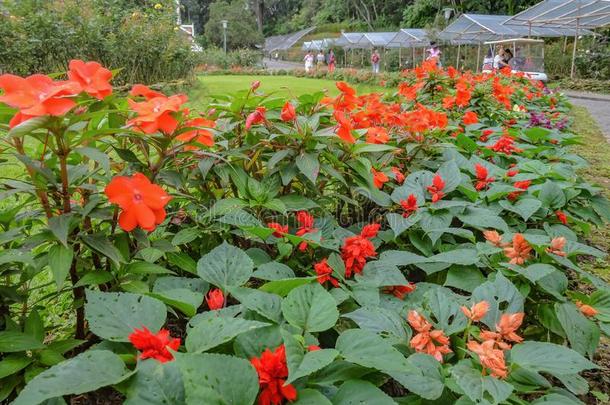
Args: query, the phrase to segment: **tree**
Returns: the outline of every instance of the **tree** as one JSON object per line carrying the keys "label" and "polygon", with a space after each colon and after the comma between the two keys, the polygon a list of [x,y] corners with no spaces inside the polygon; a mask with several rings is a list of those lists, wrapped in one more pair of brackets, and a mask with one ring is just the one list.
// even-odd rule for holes
{"label": "tree", "polygon": [[208,42],[220,47],[223,46],[223,35],[222,20],[228,20],[227,37],[227,48],[232,49],[250,47],[262,44],[264,39],[261,33],[257,28],[257,24],[253,14],[247,6],[246,2],[242,0],[234,0],[230,2],[225,0],[219,0],[209,5],[209,19],[204,28],[205,36]]}

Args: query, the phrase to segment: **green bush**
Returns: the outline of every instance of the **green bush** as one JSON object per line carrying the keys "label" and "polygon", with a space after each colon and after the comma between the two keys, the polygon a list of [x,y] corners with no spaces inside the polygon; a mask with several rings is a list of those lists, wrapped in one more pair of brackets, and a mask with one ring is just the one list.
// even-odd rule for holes
{"label": "green bush", "polygon": [[225,53],[221,48],[211,47],[198,54],[198,64],[207,66],[206,68],[214,67],[223,69],[227,69],[233,67],[255,67],[260,66],[262,59],[262,55],[260,51],[248,49],[239,49]]}
{"label": "green bush", "polygon": [[69,60],[74,58],[98,60],[111,69],[123,69],[116,79],[117,83],[151,83],[175,80],[189,76],[196,64],[188,39],[175,27],[172,0],[162,0],[148,6],[129,7],[118,0],[71,0],[59,1],[21,0],[5,4],[7,13],[0,15],[0,71],[23,75],[30,74],[40,71],[64,71]]}

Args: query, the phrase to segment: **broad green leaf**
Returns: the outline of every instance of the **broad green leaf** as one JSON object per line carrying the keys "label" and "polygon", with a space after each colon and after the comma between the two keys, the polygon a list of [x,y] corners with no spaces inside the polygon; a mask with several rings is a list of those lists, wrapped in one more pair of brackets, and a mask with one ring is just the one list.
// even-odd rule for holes
{"label": "broad green leaf", "polygon": [[187,254],[183,252],[175,253],[177,252],[170,252],[167,255],[168,262],[182,270],[183,270],[192,274],[197,274],[197,263]]}
{"label": "broad green leaf", "polygon": [[63,214],[49,218],[49,228],[55,237],[66,247],[68,247],[67,241],[68,237],[70,222],[72,218],[72,214]]}
{"label": "broad green leaf", "polygon": [[396,238],[412,226],[417,223],[419,219],[419,215],[414,214],[405,219],[401,214],[391,213],[386,214],[386,219],[390,227],[394,233],[394,237]]}
{"label": "broad green leaf", "polygon": [[569,302],[564,303],[556,303],[555,306],[557,317],[573,349],[583,355],[587,355],[591,358],[593,358],[600,339],[600,331],[596,324],[585,317],[575,305]]}
{"label": "broad green leaf", "polygon": [[485,282],[485,278],[481,272],[476,267],[468,266],[451,266],[448,272],[444,285],[445,286],[457,288],[468,292],[472,292],[477,287]]}
{"label": "broad green leaf", "polygon": [[361,274],[356,274],[355,278],[357,282],[367,286],[378,287],[404,285],[408,284],[408,283],[402,272],[393,264],[380,260],[367,262]]}
{"label": "broad green leaf", "polygon": [[284,297],[290,293],[293,290],[298,287],[309,284],[317,277],[300,277],[298,278],[293,278],[273,280],[268,282],[260,287],[258,288],[263,291],[276,294]]}
{"label": "broad green leaf", "polygon": [[461,306],[449,289],[438,286],[425,292],[425,302],[426,306],[434,316],[435,320],[434,324],[436,329],[441,329],[448,335],[463,331],[469,322],[461,310]]}
{"label": "broad green leaf", "polygon": [[339,316],[336,303],[334,299],[322,286],[316,283],[301,286],[292,290],[282,302],[282,312],[286,320],[291,324],[309,332],[320,332],[328,329],[334,326]]}
{"label": "broad green leaf", "polygon": [[85,315],[91,331],[98,336],[112,341],[129,342],[128,336],[137,328],[147,327],[151,332],[156,333],[165,323],[167,312],[166,306],[160,300],[139,294],[103,292],[88,290],[86,294]]}
{"label": "broad green leaf", "polygon": [[454,249],[454,250],[443,252],[428,258],[427,262],[436,263],[444,263],[462,265],[472,265],[478,263],[478,252],[473,249]]}
{"label": "broad green leaf", "polygon": [[11,352],[19,352],[29,350],[41,349],[45,347],[42,343],[32,335],[17,331],[0,331],[0,352],[10,353]]}
{"label": "broad green leaf", "polygon": [[34,361],[34,358],[28,357],[23,354],[15,354],[13,355],[6,355],[0,362],[0,379],[8,376],[18,372],[26,367]]}
{"label": "broad green leaf", "polygon": [[588,360],[577,352],[566,347],[551,343],[530,341],[526,341],[518,345],[514,345],[510,352],[512,362],[531,371],[538,372],[545,372],[554,375],[562,375],[579,373],[584,370],[598,368],[595,364]]}
{"label": "broad green leaf", "polygon": [[255,357],[259,357],[267,348],[275,348],[281,345],[283,341],[280,332],[280,328],[277,324],[265,327],[255,329],[237,336],[234,341],[233,346],[235,354],[240,357],[248,359]]}
{"label": "broad green leaf", "polygon": [[114,279],[111,273],[106,271],[92,271],[84,274],[74,286],[75,287],[85,286],[92,285],[97,285],[105,283]]}
{"label": "broad green leaf", "polygon": [[279,199],[284,205],[287,211],[296,211],[314,209],[320,206],[312,200],[308,198],[295,194],[291,194],[289,195],[279,197]]}
{"label": "broad green leaf", "polygon": [[186,395],[186,405],[252,405],[256,398],[259,388],[258,376],[255,370],[248,360],[221,354],[176,354],[176,362],[181,371]]}
{"label": "broad green leaf", "polygon": [[440,397],[444,388],[444,381],[441,370],[441,364],[433,357],[429,355],[420,353],[414,353],[406,359],[410,367],[406,370],[402,372],[393,372],[389,373],[393,378],[410,391],[428,400],[434,400]]}
{"label": "broad green leaf", "polygon": [[188,227],[190,228],[185,228],[176,233],[172,239],[171,243],[176,246],[189,243],[193,241],[201,235],[201,231],[195,227]]}
{"label": "broad green leaf", "polygon": [[244,251],[236,247],[230,245],[225,242],[223,244],[215,248],[199,260],[197,267],[197,272],[200,277],[208,282],[225,290],[230,286],[240,286],[246,283],[249,279],[252,273],[253,265],[252,261]]}
{"label": "broad green leaf", "polygon": [[264,280],[279,280],[293,278],[295,277],[294,271],[291,268],[284,264],[272,261],[258,266],[258,269],[251,276]]}
{"label": "broad green leaf", "polygon": [[532,198],[524,198],[518,200],[513,204],[506,200],[502,200],[498,203],[505,209],[512,212],[516,213],[522,217],[525,222],[536,212],[542,207],[542,203],[540,200]]}
{"label": "broad green leaf", "polygon": [[292,405],[332,405],[331,401],[316,389],[306,388],[304,389],[298,389],[298,396],[296,401],[289,403]]}
{"label": "broad green leaf", "polygon": [[408,251],[389,250],[382,253],[380,257],[380,260],[386,263],[389,263],[398,266],[404,266],[414,264],[423,263],[427,261],[427,258]]}
{"label": "broad green leaf", "polygon": [[298,379],[309,375],[327,366],[338,356],[339,352],[334,349],[322,349],[307,352],[294,372],[290,374],[286,382],[290,383]]}
{"label": "broad green leaf", "polygon": [[396,372],[401,372],[410,368],[404,356],[387,341],[382,337],[371,331],[359,329],[350,329],[341,333],[336,343],[336,348],[347,361],[366,367],[373,368],[387,373]]}
{"label": "broad green leaf", "polygon": [[342,316],[353,320],[361,329],[371,331],[380,334],[390,341],[395,344],[407,342],[411,336],[411,330],[406,328],[405,320],[397,312],[390,309],[379,307],[361,307],[354,311]]}
{"label": "broad green leaf", "polygon": [[240,334],[262,327],[269,326],[269,324],[261,322],[243,319],[244,318],[216,317],[211,317],[200,321],[192,328],[188,332],[185,342],[185,345],[188,352],[202,352],[206,351],[231,340]]}
{"label": "broad green leaf", "polygon": [[550,393],[539,398],[532,402],[532,405],[582,405],[582,402],[558,393]]}
{"label": "broad green leaf", "polygon": [[463,360],[451,368],[451,372],[457,384],[474,403],[481,404],[499,404],[504,402],[510,395],[514,389],[512,385],[502,380],[489,376],[482,376],[480,369],[475,369],[472,360]]}
{"label": "broad green leaf", "polygon": [[301,153],[296,157],[295,161],[296,165],[299,169],[311,182],[315,184],[315,183],[320,171],[320,164],[316,155],[309,153]]}
{"label": "broad green leaf", "polygon": [[175,273],[159,265],[145,261],[134,261],[125,266],[125,272],[128,274],[173,274]]}
{"label": "broad green leaf", "polygon": [[105,235],[101,234],[96,234],[88,235],[86,234],[81,236],[81,238],[88,246],[97,251],[108,258],[117,266],[119,266],[119,264],[124,262],[124,260],[118,249],[109,241]]}
{"label": "broad green leaf", "polygon": [[446,194],[456,189],[461,182],[461,173],[459,168],[455,161],[456,160],[449,160],[442,165],[437,172],[445,182],[445,186],[443,190]]}
{"label": "broad green leaf", "polygon": [[125,405],[183,405],[185,393],[181,374],[176,362],[170,362],[162,363],[153,359],[139,360],[135,375],[130,381],[125,393],[126,397]]}
{"label": "broad green leaf", "polygon": [[499,216],[492,211],[482,208],[468,207],[462,215],[458,215],[458,219],[465,224],[475,228],[485,230],[491,228],[500,230],[506,232],[508,231],[508,227],[505,221]]}
{"label": "broad green leaf", "polygon": [[473,291],[472,296],[473,302],[487,301],[490,306],[487,313],[481,321],[491,329],[495,331],[495,325],[499,322],[500,318],[503,313],[511,314],[521,312],[523,312],[524,298],[514,285],[498,271],[495,281],[488,281],[478,287]]}
{"label": "broad green leaf", "polygon": [[362,380],[349,380],[344,382],[332,399],[332,405],[354,405],[359,404],[390,405],[396,405],[395,401],[385,393],[370,382]]}
{"label": "broad green leaf", "polygon": [[247,308],[256,312],[266,318],[276,323],[280,323],[282,316],[281,307],[282,301],[281,297],[275,294],[267,293],[259,290],[241,287],[233,287],[229,289],[229,293],[235,297],[241,304]]}
{"label": "broad green leaf", "polygon": [[547,207],[555,209],[563,207],[566,203],[566,198],[564,193],[557,183],[547,180],[541,187],[540,192],[538,196],[539,200]]}
{"label": "broad green leaf", "polygon": [[518,273],[522,275],[526,278],[533,283],[536,283],[537,281],[550,274],[557,271],[554,266],[548,264],[540,263],[536,263],[526,267],[525,269],[517,271]]}
{"label": "broad green leaf", "polygon": [[42,128],[50,121],[51,117],[47,115],[43,115],[27,119],[27,120],[20,123],[14,127],[9,130],[7,136],[10,137],[22,137],[29,134],[37,129]]}
{"label": "broad green leaf", "polygon": [[84,393],[94,391],[99,388],[118,383],[131,375],[126,369],[124,363],[118,355],[106,350],[89,350],[73,358],[58,364],[39,374],[28,383],[13,403],[15,405],[31,405],[40,403],[48,399],[67,395]]}

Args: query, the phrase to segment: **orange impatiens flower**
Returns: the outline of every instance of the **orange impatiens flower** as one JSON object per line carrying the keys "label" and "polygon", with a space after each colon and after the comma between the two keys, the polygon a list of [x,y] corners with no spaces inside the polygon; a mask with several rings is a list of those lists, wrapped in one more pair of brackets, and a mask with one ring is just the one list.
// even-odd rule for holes
{"label": "orange impatiens flower", "polygon": [[163,222],[166,216],[164,207],[172,198],[160,187],[150,182],[148,178],[141,173],[137,173],[130,177],[122,176],[115,176],[105,189],[105,193],[108,197],[110,202],[118,205],[122,210],[119,216],[119,224],[123,230],[130,232],[138,226],[144,230],[149,231],[153,231],[157,225]]}
{"label": "orange impatiens flower", "polygon": [[336,131],[337,134],[340,138],[349,143],[355,143],[355,139],[352,134],[352,130],[354,129],[353,125],[350,119],[346,115],[343,111],[337,110],[334,113],[334,117],[338,124]]}
{"label": "orange impatiens flower", "polygon": [[408,294],[412,293],[416,289],[416,285],[414,283],[410,282],[406,285],[401,285],[385,287],[383,291],[385,292],[383,293],[391,294],[398,298],[402,300]]}
{"label": "orange impatiens flower", "polygon": [[426,84],[422,81],[411,86],[406,82],[400,83],[398,87],[398,93],[403,96],[409,101],[413,101],[416,99],[418,91]]}
{"label": "orange impatiens flower", "polygon": [[387,143],[390,139],[386,129],[382,127],[371,127],[367,130],[366,137],[366,142],[373,144],[383,144]]}
{"label": "orange impatiens flower", "polygon": [[479,122],[478,117],[478,116],[475,112],[471,111],[468,111],[464,113],[462,120],[465,125],[470,125],[475,124]]}
{"label": "orange impatiens flower", "polygon": [[476,303],[469,308],[462,306],[461,309],[465,316],[471,320],[471,321],[476,322],[480,321],[487,313],[489,309],[489,303],[486,301],[481,301]]}
{"label": "orange impatiens flower", "polygon": [[84,92],[102,101],[104,98],[112,93],[112,87],[109,82],[112,77],[111,71],[103,67],[98,62],[85,62],[81,60],[72,60],[69,64],[69,68],[68,75],[69,79],[80,84]]}
{"label": "orange impatiens flower", "polygon": [[546,252],[554,254],[560,256],[565,257],[566,255],[564,248],[566,241],[567,240],[563,237],[556,237],[551,240],[550,246],[546,249]]}
{"label": "orange impatiens flower", "polygon": [[152,134],[159,131],[165,134],[170,134],[174,132],[178,126],[178,121],[174,114],[181,110],[182,106],[187,100],[186,95],[174,95],[169,97],[161,96],[155,97],[142,102],[138,102],[128,99],[129,107],[138,115],[127,122],[127,124],[144,133],[148,134]]}
{"label": "orange impatiens flower", "polygon": [[516,233],[513,237],[512,244],[504,248],[504,252],[506,257],[510,259],[509,263],[512,264],[523,265],[530,257],[531,247],[522,234]]}
{"label": "orange impatiens flower", "polygon": [[438,201],[443,198],[444,194],[443,190],[445,186],[445,182],[443,180],[440,175],[436,174],[434,177],[431,185],[426,187],[428,191],[431,195],[431,199],[433,203]]}
{"label": "orange impatiens flower", "polygon": [[494,230],[488,230],[483,232],[485,239],[493,245],[497,247],[503,247],[504,245],[501,235],[496,231]]}
{"label": "orange impatiens flower", "polygon": [[[201,129],[190,130],[177,136],[176,139],[185,142],[195,142],[210,147],[214,145],[214,136],[209,130]],[[215,128],[216,124],[215,121],[199,117],[200,118],[195,118],[184,123],[184,127],[192,127]],[[194,150],[198,148],[193,145],[188,145],[184,148],[187,150]]]}
{"label": "orange impatiens flower", "polygon": [[593,317],[595,316],[599,313],[596,309],[589,305],[585,304],[580,301],[576,301],[576,305],[582,314],[587,317]]}
{"label": "orange impatiens flower", "polygon": [[389,181],[389,177],[384,173],[382,171],[378,171],[371,167],[371,171],[373,175],[373,182],[375,187],[379,189],[381,189],[385,183]]}
{"label": "orange impatiens flower", "polygon": [[492,340],[488,340],[480,344],[475,341],[469,341],[467,344],[468,349],[477,355],[482,366],[486,369],[490,369],[491,376],[502,379],[506,378],[508,376],[508,372],[503,351],[495,348],[495,342]]}
{"label": "orange impatiens flower", "polygon": [[129,94],[133,97],[143,97],[148,100],[152,99],[156,97],[166,97],[162,92],[155,91],[144,85],[140,84],[135,84],[132,88]]}
{"label": "orange impatiens flower", "polygon": [[443,360],[443,354],[453,353],[449,346],[449,338],[445,336],[443,330],[436,330],[432,329],[433,325],[430,323],[421,315],[417,311],[411,310],[408,314],[408,321],[412,328],[418,332],[410,341],[410,345],[415,351],[432,355],[437,361],[442,362]]}
{"label": "orange impatiens flower", "polygon": [[282,121],[287,122],[294,121],[296,118],[296,112],[295,108],[291,103],[287,101],[283,107],[281,112],[280,117]]}
{"label": "orange impatiens flower", "polygon": [[245,125],[245,129],[248,130],[254,125],[259,124],[266,122],[266,108],[262,106],[258,106],[260,107],[256,107],[255,111],[249,114],[247,118],[246,119]]}
{"label": "orange impatiens flower", "polygon": [[38,117],[47,115],[54,116],[60,116],[65,114],[73,108],[76,104],[70,97],[78,95],[81,91],[81,87],[79,83],[72,81],[54,81],[46,75],[37,74],[24,78],[9,74],[0,75],[0,89],[4,90],[4,95],[0,96],[0,101],[14,108],[19,109],[19,112],[10,120],[9,125],[12,128],[34,117]]}

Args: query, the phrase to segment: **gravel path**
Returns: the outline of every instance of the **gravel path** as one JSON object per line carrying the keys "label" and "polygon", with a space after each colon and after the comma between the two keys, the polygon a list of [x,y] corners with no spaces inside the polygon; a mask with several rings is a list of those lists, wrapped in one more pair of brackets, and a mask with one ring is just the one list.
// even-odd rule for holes
{"label": "gravel path", "polygon": [[567,95],[571,103],[578,106],[585,107],[596,121],[609,143],[610,141],[610,95],[606,95],[594,93],[566,91],[564,93]]}
{"label": "gravel path", "polygon": [[278,70],[282,69],[284,70],[303,69],[305,65],[298,63],[289,61],[277,60],[268,58],[264,58],[263,61],[264,66],[269,70]]}

